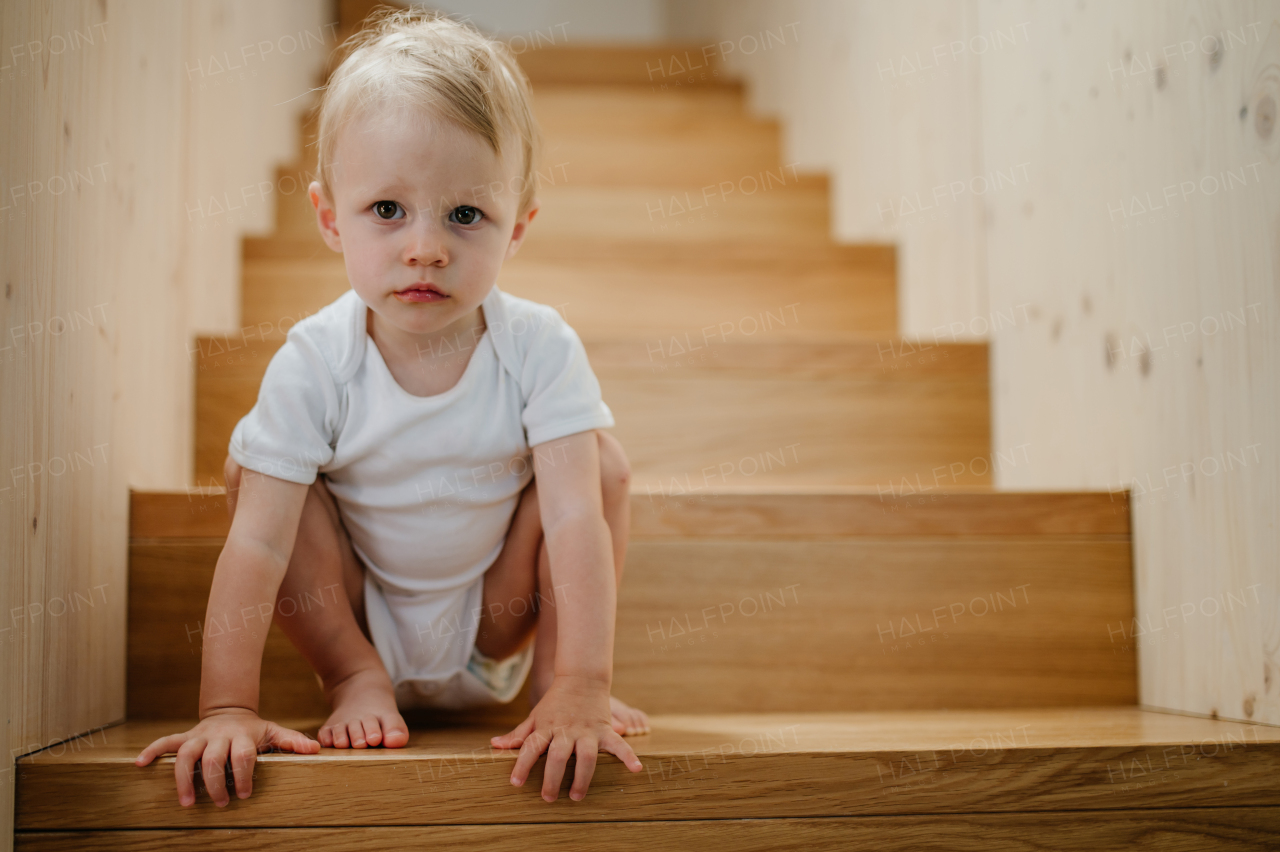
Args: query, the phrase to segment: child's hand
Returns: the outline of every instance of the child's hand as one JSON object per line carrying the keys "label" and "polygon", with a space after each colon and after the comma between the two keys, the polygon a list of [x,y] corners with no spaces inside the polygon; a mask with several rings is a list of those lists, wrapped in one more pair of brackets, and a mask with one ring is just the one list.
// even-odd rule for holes
{"label": "child's hand", "polygon": [[224,777],[225,765],[230,754],[237,796],[242,799],[250,797],[252,790],[252,775],[258,751],[273,747],[301,754],[319,753],[320,744],[301,733],[261,719],[257,714],[246,709],[224,710],[207,716],[188,732],[159,738],[143,750],[135,761],[137,767],[145,766],[161,755],[176,752],[175,775],[180,804],[185,807],[194,804],[196,796],[193,780],[195,763],[199,759],[205,785],[214,803],[221,807],[227,805],[230,800]]}
{"label": "child's hand", "polygon": [[602,748],[618,757],[633,772],[639,772],[643,766],[631,747],[612,729],[608,685],[583,679],[558,676],[526,720],[505,736],[491,738],[495,748],[521,748],[510,780],[517,786],[523,785],[542,752],[548,751],[541,796],[548,802],[556,801],[568,761],[574,752],[578,756],[574,781],[570,791],[570,799],[581,801],[585,796],[595,769],[598,749]]}

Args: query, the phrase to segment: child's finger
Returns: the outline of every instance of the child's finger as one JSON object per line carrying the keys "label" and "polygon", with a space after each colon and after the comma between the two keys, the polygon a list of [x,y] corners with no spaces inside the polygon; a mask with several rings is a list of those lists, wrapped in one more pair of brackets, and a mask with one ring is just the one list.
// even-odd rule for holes
{"label": "child's finger", "polygon": [[170,752],[176,752],[187,739],[186,733],[167,736],[156,740],[144,749],[135,760],[136,765],[145,766],[149,764],[156,758]]}
{"label": "child's finger", "polygon": [[574,781],[570,790],[570,798],[576,801],[584,799],[593,776],[597,761],[598,743],[593,737],[583,736],[577,742],[575,748],[577,756],[577,761]]}
{"label": "child's finger", "polygon": [[241,735],[233,739],[229,756],[231,762],[237,797],[242,799],[250,797],[252,791],[252,777],[257,754],[257,750],[253,742],[247,736]]}
{"label": "child's finger", "polygon": [[618,757],[631,772],[641,772],[642,764],[632,748],[622,737],[610,730],[599,740],[602,748]]}
{"label": "child's finger", "polygon": [[532,768],[537,761],[545,747],[545,735],[535,731],[524,740],[512,772],[511,781],[516,786],[522,786],[527,779]]}
{"label": "child's finger", "polygon": [[206,789],[216,805],[222,807],[229,803],[230,797],[226,790],[225,777],[225,767],[229,745],[229,741],[225,739],[218,739],[210,742],[206,748],[201,759],[202,775]]}
{"label": "child's finger", "polygon": [[562,732],[558,736],[554,737],[547,751],[547,757],[544,772],[544,781],[542,789],[542,797],[549,802],[554,802],[558,797],[560,788],[569,760],[572,756],[574,747],[574,741]]}
{"label": "child's finger", "polygon": [[517,727],[507,734],[491,738],[491,744],[496,748],[517,748],[522,745],[529,732],[533,728],[534,724],[532,718],[527,718],[524,722],[520,723]]}
{"label": "child's finger", "polygon": [[265,745],[272,746],[302,754],[318,753],[321,744],[297,730],[282,727],[275,723],[268,723],[265,741]]}
{"label": "child's finger", "polygon": [[178,749],[175,762],[175,778],[180,804],[185,807],[194,804],[196,797],[194,785],[194,764],[204,750],[206,743],[202,738],[193,738],[188,740]]}

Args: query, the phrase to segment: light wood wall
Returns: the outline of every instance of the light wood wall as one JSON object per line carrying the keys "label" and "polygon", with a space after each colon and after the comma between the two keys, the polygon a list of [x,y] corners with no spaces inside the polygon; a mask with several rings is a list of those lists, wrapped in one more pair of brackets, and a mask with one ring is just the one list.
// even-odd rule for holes
{"label": "light wood wall", "polygon": [[[797,44],[726,55],[728,65],[749,79],[760,109],[785,120],[788,161],[832,169],[837,237],[852,240],[895,238],[903,254],[899,287],[901,330],[907,336],[970,335],[992,341],[993,445],[1028,445],[1031,463],[999,472],[996,485],[1009,489],[1132,490],[1138,624],[1099,626],[1120,641],[1137,642],[1142,702],[1151,706],[1280,724],[1280,539],[1275,507],[1280,504],[1280,287],[1277,252],[1280,241],[1280,129],[1274,127],[1280,95],[1280,2],[1054,2],[880,3],[869,0],[711,0],[690,7],[672,2],[678,36],[720,44],[797,22]],[[916,209],[887,232],[874,207],[905,196]],[[966,181],[969,191],[926,214],[935,187]]]}
{"label": "light wood wall", "polygon": [[[226,0],[195,4],[159,2],[21,2],[0,3],[0,218],[0,541],[3,555],[0,591],[0,701],[6,720],[0,778],[0,844],[12,843],[13,757],[124,717],[124,689],[128,487],[183,487],[191,480],[193,362],[187,351],[199,331],[231,331],[238,326],[239,235],[272,221],[269,192],[239,218],[187,215],[206,196],[243,197],[242,187],[269,180],[274,162],[294,153],[301,100],[282,103],[312,87],[326,50],[312,41],[308,49],[272,56],[265,45],[306,30],[323,35],[328,4],[317,0],[279,5]],[[245,59],[251,51],[258,74],[228,69]],[[209,75],[215,55],[226,71]]]}

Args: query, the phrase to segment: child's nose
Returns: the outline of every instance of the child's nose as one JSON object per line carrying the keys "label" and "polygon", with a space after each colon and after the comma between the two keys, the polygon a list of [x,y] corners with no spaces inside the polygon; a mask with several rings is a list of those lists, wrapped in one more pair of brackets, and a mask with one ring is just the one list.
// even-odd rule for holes
{"label": "child's nose", "polygon": [[438,266],[447,265],[449,258],[443,230],[428,222],[423,222],[408,231],[408,240],[404,252],[405,263],[409,265]]}

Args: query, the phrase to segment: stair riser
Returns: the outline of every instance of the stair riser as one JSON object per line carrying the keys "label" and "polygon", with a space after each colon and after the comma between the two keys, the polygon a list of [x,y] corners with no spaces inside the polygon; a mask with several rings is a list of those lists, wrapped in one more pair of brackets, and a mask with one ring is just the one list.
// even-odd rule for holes
{"label": "stair riser", "polygon": [[[1108,627],[1132,622],[1133,610],[1128,538],[1103,537],[856,538],[828,541],[634,541],[629,550],[616,623],[614,685],[619,696],[651,713],[918,709],[1132,704],[1137,697],[1133,646],[1116,643]],[[136,539],[130,550],[129,718],[189,718],[198,708],[201,632],[208,592],[222,543],[217,538],[187,543]],[[273,623],[264,656],[261,712],[269,718],[328,714],[309,666]],[[316,601],[280,601],[274,618],[297,617]],[[494,717],[520,719],[525,705],[519,700]],[[437,639],[433,625],[423,641]]]}
{"label": "stair riser", "polygon": [[[863,484],[894,495],[923,489],[986,486],[998,464],[1030,463],[1029,450],[1009,451],[994,459],[990,449],[989,399],[985,347],[968,345],[933,346],[922,360],[898,354],[894,343],[841,346],[741,346],[704,340],[695,352],[678,351],[672,337],[657,337],[653,341],[587,347],[617,425],[614,430],[631,460],[634,489],[657,496],[695,494],[726,487],[810,486]],[[208,338],[200,340],[196,382],[196,477],[201,485],[220,484],[231,431],[256,401],[263,373],[280,342]]]}
{"label": "stair riser", "polygon": [[[194,807],[181,809],[175,802],[172,757],[140,770],[126,757],[80,765],[24,763],[17,794],[18,829],[369,826],[483,824],[498,819],[507,823],[561,823],[717,819],[966,814],[977,811],[1123,811],[1130,808],[1276,807],[1280,799],[1274,780],[1280,769],[1280,743],[1250,745],[1213,758],[1178,760],[1179,747],[1034,749],[907,755],[898,752],[745,754],[728,741],[730,751],[648,756],[646,769],[631,774],[612,755],[601,755],[587,799],[574,803],[566,796],[573,772],[566,773],[557,803],[546,803],[536,793],[542,782],[541,762],[519,791],[508,782],[515,753],[490,756],[488,747],[478,748],[476,760],[418,758],[409,764],[382,750],[305,759],[281,755],[259,756],[253,797],[219,809],[202,794]],[[1137,784],[1114,783],[1107,767],[1150,763],[1161,768],[1156,777]],[[898,783],[890,773],[907,762],[923,766],[913,783]],[[326,775],[343,785],[323,794]],[[335,797],[352,796],[335,807]]]}
{"label": "stair riser", "polygon": [[[714,177],[687,183],[673,180],[654,185],[597,186],[574,172],[570,160],[561,167],[555,163],[542,170],[538,195],[542,206],[530,231],[529,240],[564,242],[622,238],[645,242],[734,240],[745,243],[766,241],[776,245],[796,248],[827,245],[830,238],[826,183],[778,167],[733,174],[732,178]],[[317,233],[316,216],[305,191],[278,194],[278,230],[281,235],[305,235]],[[735,187],[721,187],[722,180],[729,180]]]}
{"label": "stair riser", "polygon": [[[606,47],[585,45],[563,44],[546,49],[540,44],[517,55],[518,62],[534,86],[571,84],[580,86],[631,85],[648,89],[665,86],[674,89],[733,86],[724,70],[721,53],[698,42],[685,45],[611,45]],[[786,38],[780,30],[774,33],[775,38]]]}
{"label": "stair riser", "polygon": [[168,852],[176,847],[221,852],[319,852],[427,848],[441,852],[468,852],[483,848],[564,849],[608,849],[617,852],[650,852],[655,849],[697,849],[701,852],[810,852],[816,849],[874,848],[883,852],[916,852],[924,847],[969,852],[1035,849],[1051,852],[1092,852],[1099,849],[1137,849],[1158,834],[1161,848],[1193,852],[1222,849],[1229,842],[1232,849],[1264,851],[1280,846],[1280,812],[1273,808],[1230,808],[1170,809],[1155,813],[1129,810],[1062,813],[886,817],[840,817],[820,819],[764,819],[625,822],[560,825],[481,826],[288,829],[188,830],[18,834],[15,848],[21,852],[81,852],[85,850],[133,850],[137,852]]}
{"label": "stair riser", "polygon": [[[663,355],[676,348],[671,337],[690,348],[709,344],[787,340],[807,343],[856,334],[886,338],[896,337],[892,271],[849,263],[813,264],[784,272],[760,268],[707,270],[667,263],[605,268],[606,264],[520,258],[507,265],[499,277],[498,286],[506,292],[558,308],[581,336],[649,340],[653,349]],[[295,322],[318,311],[352,288],[341,257],[320,246],[306,258],[247,258],[245,262],[242,323],[250,339],[281,335]]]}

